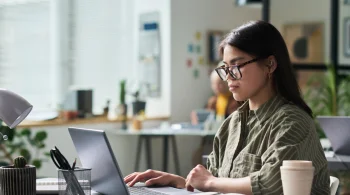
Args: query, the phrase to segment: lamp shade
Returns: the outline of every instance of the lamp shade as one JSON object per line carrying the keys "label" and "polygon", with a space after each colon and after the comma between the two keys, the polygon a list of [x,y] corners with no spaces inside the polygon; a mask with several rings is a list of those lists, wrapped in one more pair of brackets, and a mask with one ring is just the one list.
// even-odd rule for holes
{"label": "lamp shade", "polygon": [[15,93],[11,91],[4,89],[0,89],[0,119],[4,121],[11,129],[15,127],[24,120],[31,111],[33,107],[29,102],[22,97]]}

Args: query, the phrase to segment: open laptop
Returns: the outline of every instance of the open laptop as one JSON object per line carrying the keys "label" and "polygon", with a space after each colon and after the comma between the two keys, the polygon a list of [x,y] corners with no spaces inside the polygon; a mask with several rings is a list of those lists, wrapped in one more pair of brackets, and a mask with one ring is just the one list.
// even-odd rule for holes
{"label": "open laptop", "polygon": [[317,119],[320,125],[330,142],[333,150],[335,154],[346,155],[350,155],[350,117],[342,116],[318,116]]}
{"label": "open laptop", "polygon": [[104,194],[132,195],[137,194],[143,195],[152,194],[194,194],[197,192],[189,192],[184,189],[178,189],[170,187],[149,188],[147,187],[128,187],[124,182],[123,177],[108,140],[107,136],[103,130],[97,130],[72,127],[68,129],[83,167],[92,168],[91,181],[92,190]]}

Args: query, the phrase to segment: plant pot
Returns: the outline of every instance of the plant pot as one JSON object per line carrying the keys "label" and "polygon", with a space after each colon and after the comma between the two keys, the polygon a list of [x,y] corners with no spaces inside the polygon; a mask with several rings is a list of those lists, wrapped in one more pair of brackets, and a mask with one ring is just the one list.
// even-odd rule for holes
{"label": "plant pot", "polygon": [[6,166],[0,167],[0,194],[3,195],[35,195],[36,193],[36,167],[31,165],[26,165],[26,167],[22,168],[16,168],[15,169],[13,165],[11,166]]}
{"label": "plant pot", "polygon": [[133,112],[133,114],[134,116],[140,114],[141,111],[145,112],[146,104],[146,102],[144,101],[134,101],[136,102],[132,102]]}

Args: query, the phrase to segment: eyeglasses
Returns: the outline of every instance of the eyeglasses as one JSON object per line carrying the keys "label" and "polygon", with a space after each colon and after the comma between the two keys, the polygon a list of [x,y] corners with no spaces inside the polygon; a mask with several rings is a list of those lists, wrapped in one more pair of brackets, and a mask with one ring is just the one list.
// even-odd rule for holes
{"label": "eyeglasses", "polygon": [[242,74],[240,70],[240,68],[248,64],[258,61],[261,58],[255,58],[253,59],[248,61],[241,64],[235,65],[226,66],[225,64],[224,64],[217,68],[215,70],[219,76],[223,81],[227,81],[227,76],[228,74],[233,78],[236,80],[240,80],[242,78]]}

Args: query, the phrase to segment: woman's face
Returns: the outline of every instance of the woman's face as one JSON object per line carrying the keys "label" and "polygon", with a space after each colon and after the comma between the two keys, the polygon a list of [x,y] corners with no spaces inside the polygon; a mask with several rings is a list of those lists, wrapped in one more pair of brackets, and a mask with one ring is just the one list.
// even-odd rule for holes
{"label": "woman's face", "polygon": [[[232,93],[235,100],[240,101],[244,101],[256,96],[257,96],[262,89],[267,86],[268,80],[268,70],[267,66],[265,66],[256,61],[239,68],[243,77],[239,80],[236,80],[228,74],[227,81],[229,89]],[[243,52],[237,48],[227,45],[224,49],[223,56],[223,60],[226,66],[238,65],[253,59],[256,57]]]}

